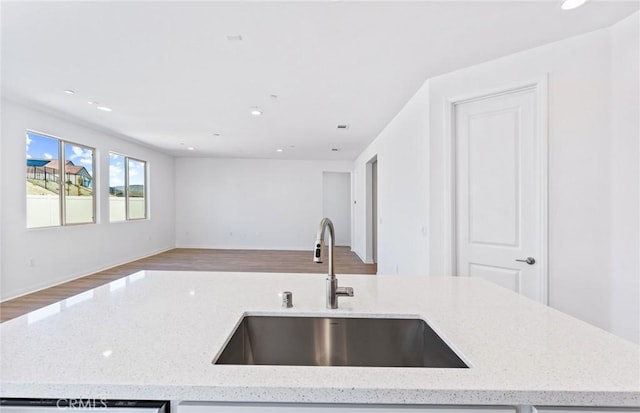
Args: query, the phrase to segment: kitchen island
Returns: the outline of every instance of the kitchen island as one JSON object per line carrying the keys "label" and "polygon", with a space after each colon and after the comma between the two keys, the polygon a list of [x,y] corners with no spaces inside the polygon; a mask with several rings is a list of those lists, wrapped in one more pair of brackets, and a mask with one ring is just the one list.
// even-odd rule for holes
{"label": "kitchen island", "polygon": [[[0,390],[3,397],[28,398],[87,398],[270,403],[314,403],[347,404],[504,406],[595,406],[640,407],[640,346],[483,280],[463,277],[355,276],[338,275],[341,285],[354,287],[355,296],[340,298],[338,310],[325,309],[325,276],[318,274],[286,274],[146,271],[137,273],[1,324]],[[424,319],[470,368],[410,368],[218,365],[212,364],[244,315],[317,316],[414,318]],[[282,308],[279,292],[293,291],[293,308]]]}

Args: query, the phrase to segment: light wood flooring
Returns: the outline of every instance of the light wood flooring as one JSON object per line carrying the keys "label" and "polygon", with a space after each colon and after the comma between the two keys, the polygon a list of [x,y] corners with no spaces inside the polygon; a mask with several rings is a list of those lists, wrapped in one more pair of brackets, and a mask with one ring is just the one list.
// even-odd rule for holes
{"label": "light wood flooring", "polygon": [[[49,288],[0,303],[0,321],[5,321],[104,284],[114,280],[141,270],[223,271],[234,272],[270,272],[293,273],[323,273],[327,271],[327,263],[317,264],[313,262],[313,251],[240,250],[194,249],[179,248],[121,265]],[[334,256],[335,270],[336,274],[376,274],[376,264],[365,264],[347,247],[336,247]]]}

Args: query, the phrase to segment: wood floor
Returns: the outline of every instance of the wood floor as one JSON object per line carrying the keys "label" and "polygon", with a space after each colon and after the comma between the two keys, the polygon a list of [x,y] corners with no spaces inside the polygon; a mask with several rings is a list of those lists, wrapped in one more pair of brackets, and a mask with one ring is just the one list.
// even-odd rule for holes
{"label": "wood floor", "polygon": [[[141,270],[176,270],[199,271],[258,272],[305,273],[322,273],[327,271],[327,263],[319,264],[313,263],[313,251],[238,250],[192,249],[173,249],[166,252],[124,264],[43,290],[0,303],[0,321],[5,321],[104,284],[114,280]],[[365,264],[347,247],[336,247],[334,257],[335,273],[340,274],[376,274],[376,264]]]}

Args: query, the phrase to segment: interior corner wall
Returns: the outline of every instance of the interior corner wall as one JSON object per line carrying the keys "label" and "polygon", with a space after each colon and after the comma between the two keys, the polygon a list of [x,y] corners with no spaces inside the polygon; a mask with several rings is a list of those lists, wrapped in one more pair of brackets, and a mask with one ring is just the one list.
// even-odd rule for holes
{"label": "interior corner wall", "polygon": [[363,261],[371,256],[367,246],[367,227],[372,224],[368,222],[367,209],[367,164],[372,158],[377,156],[377,174],[378,180],[377,195],[378,203],[377,274],[395,274],[425,276],[428,274],[428,242],[427,233],[428,203],[427,195],[428,179],[428,149],[427,145],[429,105],[428,85],[424,84],[372,143],[357,158],[354,165],[355,197],[353,250]]}
{"label": "interior corner wall", "polygon": [[627,339],[638,342],[639,310],[639,265],[638,163],[638,14],[614,26],[564,40],[429,79],[375,140],[357,159],[354,167],[355,197],[354,222],[354,249],[362,259],[366,257],[366,164],[374,155],[378,158],[379,194],[379,273],[445,275],[445,185],[448,175],[443,161],[445,154],[445,107],[448,100],[548,77],[549,269],[549,302],[551,306]]}
{"label": "interior corner wall", "polygon": [[[4,300],[63,282],[116,265],[172,248],[175,242],[174,158],[112,135],[89,128],[57,114],[45,112],[3,99],[1,121],[1,178],[2,196],[1,217],[2,255],[0,284],[1,288],[0,298]],[[95,168],[98,172],[94,186],[99,189],[97,195],[97,224],[93,224],[30,229],[26,229],[25,140],[25,132],[27,128],[96,148]],[[146,220],[110,223],[108,205],[109,151],[115,151],[148,161],[150,219]],[[27,265],[31,259],[34,266]]]}
{"label": "interior corner wall", "polygon": [[611,28],[612,62],[611,72],[612,90],[611,123],[612,161],[611,165],[612,233],[611,258],[612,262],[611,318],[612,332],[640,344],[640,141],[640,13],[636,13]]}
{"label": "interior corner wall", "polygon": [[323,172],[352,172],[352,161],[307,161],[251,159],[179,158],[176,161],[176,238],[178,247],[205,248],[306,250],[312,250],[318,226],[323,216]]}

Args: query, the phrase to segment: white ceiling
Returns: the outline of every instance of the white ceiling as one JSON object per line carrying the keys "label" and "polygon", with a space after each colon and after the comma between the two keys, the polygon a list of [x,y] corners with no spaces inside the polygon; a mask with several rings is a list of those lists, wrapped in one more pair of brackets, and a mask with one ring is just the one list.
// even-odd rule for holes
{"label": "white ceiling", "polygon": [[[389,122],[426,79],[450,71],[610,25],[638,10],[638,1],[593,1],[574,11],[561,11],[558,1],[525,2],[515,0],[498,2],[471,1],[383,2],[148,2],[2,2],[2,93],[8,97],[55,110],[107,130],[113,131],[177,156],[201,156],[300,159],[354,159]],[[92,100],[112,108],[113,112],[100,112],[86,102]],[[254,105],[265,112],[259,118],[249,114]],[[228,35],[242,35],[242,41],[227,41]],[[337,124],[350,124],[348,130],[337,130]],[[75,89],[76,95],[63,94],[64,89]]]}

